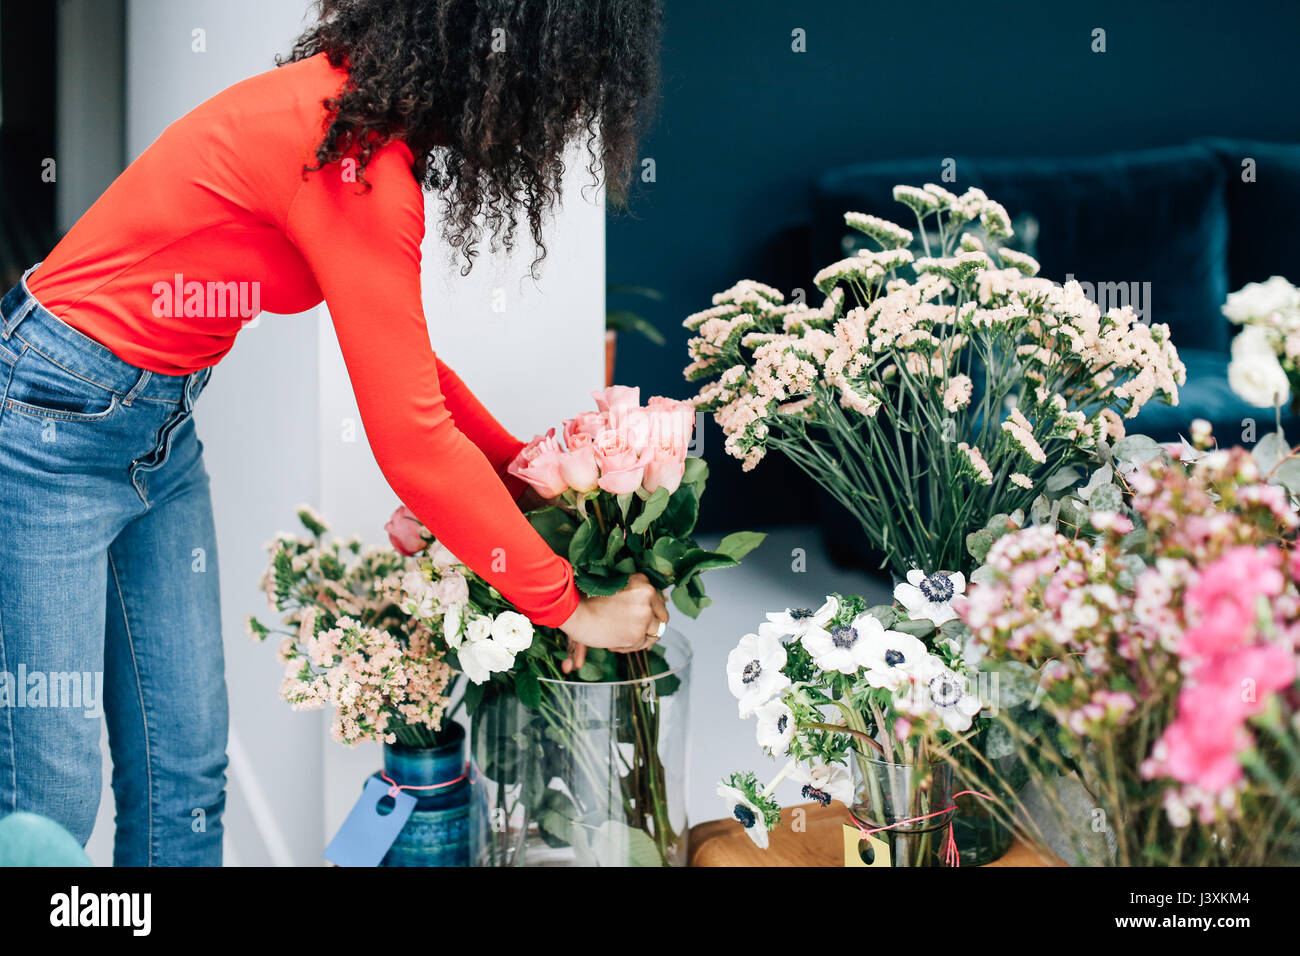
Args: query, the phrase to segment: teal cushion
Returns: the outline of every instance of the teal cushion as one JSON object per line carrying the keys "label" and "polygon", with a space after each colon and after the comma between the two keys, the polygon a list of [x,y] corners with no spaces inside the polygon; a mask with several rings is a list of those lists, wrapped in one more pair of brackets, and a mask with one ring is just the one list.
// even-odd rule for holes
{"label": "teal cushion", "polygon": [[0,818],[0,867],[62,866],[89,867],[91,863],[83,848],[69,832],[53,820],[37,814],[19,811]]}
{"label": "teal cushion", "polygon": [[[1293,226],[1300,221],[1300,144],[1283,144],[1241,140],[1211,139],[1204,142],[1219,158],[1226,176],[1225,190],[1229,220],[1228,251],[1228,278],[1230,291],[1238,289],[1249,282],[1260,281],[1278,274],[1300,283],[1300,235]],[[1253,181],[1243,181],[1244,160],[1250,160]]]}

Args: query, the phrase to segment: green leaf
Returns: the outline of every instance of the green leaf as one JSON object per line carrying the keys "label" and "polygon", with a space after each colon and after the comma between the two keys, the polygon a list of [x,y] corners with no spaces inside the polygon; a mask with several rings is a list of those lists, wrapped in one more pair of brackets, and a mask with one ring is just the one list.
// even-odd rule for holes
{"label": "green leaf", "polygon": [[619,552],[625,543],[625,534],[622,528],[616,527],[611,529],[607,541],[603,561],[606,564],[613,564]]}
{"label": "green leaf", "polygon": [[685,586],[680,585],[673,588],[670,596],[675,607],[683,613],[692,618],[697,617],[701,609],[700,605]]}
{"label": "green leaf", "polygon": [[722,539],[717,549],[720,553],[729,555],[738,562],[742,558],[757,547],[767,537],[766,533],[746,531],[730,533]]}
{"label": "green leaf", "polygon": [[661,346],[665,344],[664,336],[651,322],[642,316],[629,310],[608,310],[606,314],[606,329],[615,331],[639,333],[656,345]]}
{"label": "green leaf", "polygon": [[678,562],[674,570],[675,578],[679,584],[686,584],[698,574],[711,569],[735,566],[738,562],[730,555],[693,548],[685,553]]}
{"label": "green leaf", "polygon": [[515,674],[515,690],[520,702],[529,709],[538,709],[541,702],[541,687],[536,675],[531,668],[524,668]]}
{"label": "green leaf", "polygon": [[599,532],[595,520],[588,520],[581,523],[570,541],[568,548],[568,558],[573,567],[581,567],[586,565],[595,557],[600,545],[598,538]]}
{"label": "green leaf", "polygon": [[671,496],[666,488],[660,487],[645,500],[641,514],[631,523],[631,531],[636,534],[644,534],[649,528],[652,522],[659,518],[667,508]]}
{"label": "green leaf", "polygon": [[698,517],[699,497],[697,489],[684,483],[672,496],[662,516],[657,530],[659,534],[680,538],[684,538],[690,535],[694,528]]}
{"label": "green leaf", "polygon": [[966,536],[966,546],[969,553],[977,565],[983,564],[994,542],[993,533],[987,529],[980,529]]}
{"label": "green leaf", "polygon": [[867,609],[865,613],[875,618],[887,629],[892,628],[902,614],[894,605],[877,605]]}
{"label": "green leaf", "polygon": [[1100,486],[1092,491],[1088,504],[1094,512],[1119,512],[1122,507],[1122,495],[1120,489],[1112,484]]}
{"label": "green leaf", "polygon": [[610,596],[618,593],[627,587],[629,575],[624,573],[612,574],[597,574],[582,568],[575,568],[575,582],[580,591],[587,596]]}
{"label": "green leaf", "polygon": [[569,514],[558,506],[548,506],[526,514],[529,522],[556,554],[564,555],[568,554],[569,544],[576,530]]}
{"label": "green leaf", "polygon": [[698,496],[702,492],[708,476],[708,465],[702,457],[688,457],[685,462],[682,484],[691,486],[695,488]]}
{"label": "green leaf", "polygon": [[1066,466],[1048,477],[1044,485],[1045,489],[1048,493],[1055,493],[1069,488],[1079,481],[1082,476],[1078,470],[1071,466]]}
{"label": "green leaf", "polygon": [[1131,434],[1116,442],[1112,450],[1114,457],[1122,462],[1141,464],[1149,461],[1163,454],[1164,450],[1156,441],[1148,436],[1139,434]]}
{"label": "green leaf", "polygon": [[463,697],[463,701],[467,712],[470,716],[474,715],[481,704],[483,700],[486,689],[486,684],[476,684],[469,681],[466,685]]}

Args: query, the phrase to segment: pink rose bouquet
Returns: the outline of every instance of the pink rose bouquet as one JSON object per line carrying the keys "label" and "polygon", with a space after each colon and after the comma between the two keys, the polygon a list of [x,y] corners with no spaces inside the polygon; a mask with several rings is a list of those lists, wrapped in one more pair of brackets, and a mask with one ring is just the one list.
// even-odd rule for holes
{"label": "pink rose bouquet", "polygon": [[705,570],[734,565],[762,540],[762,535],[744,531],[727,536],[713,552],[699,547],[692,535],[708,470],[702,458],[688,456],[695,422],[693,404],[657,396],[641,406],[639,388],[615,386],[592,393],[597,409],[581,413],[536,438],[521,450],[507,470],[552,503],[529,514],[530,520],[552,547],[572,562],[579,588],[588,595],[612,594],[625,587],[631,573],[642,573],[663,590],[672,588],[672,602],[681,611],[693,617],[708,603],[698,575]]}

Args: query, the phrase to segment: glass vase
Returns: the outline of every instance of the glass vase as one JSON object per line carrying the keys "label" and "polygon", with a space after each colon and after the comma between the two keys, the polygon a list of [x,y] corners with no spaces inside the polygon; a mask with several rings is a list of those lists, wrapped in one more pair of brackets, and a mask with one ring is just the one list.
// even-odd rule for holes
{"label": "glass vase", "polygon": [[484,700],[476,711],[471,730],[475,783],[472,832],[475,863],[486,866],[685,866],[687,831],[685,800],[690,651],[681,635],[669,629],[659,643],[663,655],[628,655],[621,665],[642,677],[606,682],[543,678],[536,707],[528,707],[511,694]]}
{"label": "glass vase", "polygon": [[[944,845],[953,812],[954,777],[951,765],[943,761],[926,764],[902,764],[856,753],[852,760],[855,794],[851,812],[860,827],[871,829],[890,827],[871,835],[889,848],[889,865],[895,867],[931,867],[944,865]],[[865,838],[858,846],[865,862],[874,864],[873,851]]]}

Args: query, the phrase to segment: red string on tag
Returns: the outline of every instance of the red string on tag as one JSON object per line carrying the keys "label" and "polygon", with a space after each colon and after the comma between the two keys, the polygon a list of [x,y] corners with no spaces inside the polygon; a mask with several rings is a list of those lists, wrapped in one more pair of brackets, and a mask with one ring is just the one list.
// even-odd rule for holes
{"label": "red string on tag", "polygon": [[465,766],[465,770],[458,778],[439,784],[417,786],[411,785],[399,785],[381,770],[378,775],[390,785],[387,795],[394,798],[400,791],[407,790],[417,791],[422,790],[436,790],[451,786],[466,780],[471,774],[471,765],[467,762]]}
{"label": "red string on tag", "polygon": [[[990,796],[973,790],[964,790],[953,795],[953,805],[927,814],[910,818],[906,818],[885,826],[870,828],[865,826],[854,816],[850,814],[854,824],[864,838],[910,823],[918,822],[955,811],[957,807],[955,799],[964,795],[970,795],[989,800],[994,799]],[[941,850],[945,864],[951,867],[960,866],[960,855],[956,846],[953,822],[950,818],[944,843]]]}

